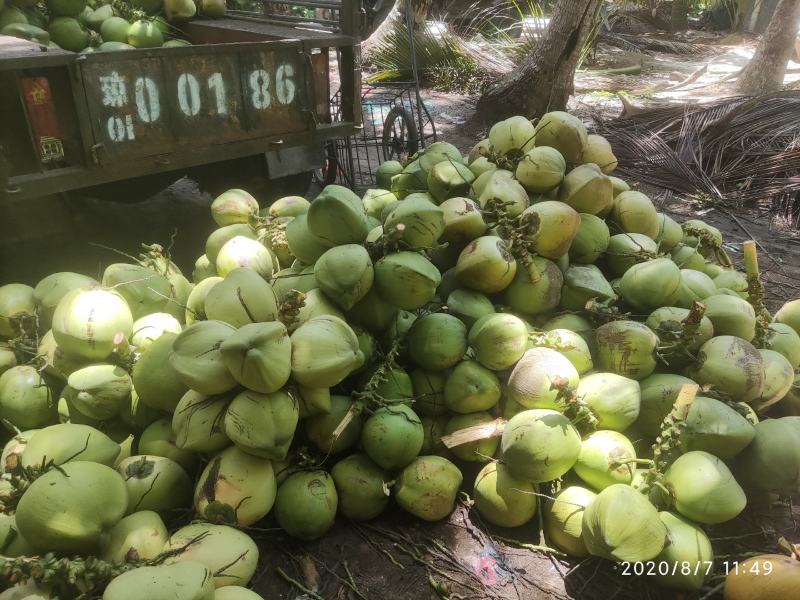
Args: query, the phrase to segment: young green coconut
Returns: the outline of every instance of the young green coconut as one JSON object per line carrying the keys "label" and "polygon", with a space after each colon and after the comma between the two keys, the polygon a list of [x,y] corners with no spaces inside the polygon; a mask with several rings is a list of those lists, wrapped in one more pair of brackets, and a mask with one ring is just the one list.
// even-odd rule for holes
{"label": "young green coconut", "polygon": [[331,472],[337,491],[339,512],[347,518],[357,521],[367,521],[379,516],[388,506],[390,498],[388,484],[391,478],[389,473],[378,466],[366,454],[353,454],[336,463]]}
{"label": "young green coconut", "polygon": [[756,317],[754,309],[750,303],[740,297],[719,294],[704,298],[703,303],[706,307],[705,315],[712,322],[716,336],[736,336],[748,342],[752,341],[755,336],[756,326]]}
{"label": "young green coconut", "polygon": [[197,482],[194,492],[194,505],[198,515],[209,522],[244,527],[251,526],[269,513],[275,501],[277,489],[272,463],[267,459],[254,456],[232,446],[224,450],[209,461]]}
{"label": "young green coconut", "polygon": [[500,371],[510,368],[517,363],[526,351],[528,338],[528,328],[523,320],[513,315],[502,313],[492,313],[479,318],[469,331],[468,342],[474,353],[477,361],[487,368],[496,371]]}
{"label": "young green coconut", "polygon": [[491,300],[485,295],[475,291],[461,288],[457,288],[450,292],[446,299],[446,303],[449,313],[459,318],[470,328],[483,316],[495,313],[495,308]]}
{"label": "young green coconut", "polygon": [[681,375],[666,373],[655,373],[639,382],[641,402],[639,414],[635,422],[635,427],[643,434],[650,437],[659,436],[663,419],[671,412],[680,392],[684,385],[696,384],[693,380]]}
{"label": "young green coconut", "polygon": [[289,535],[304,540],[311,540],[319,538],[327,532],[334,522],[338,504],[338,494],[332,477],[326,471],[316,470],[314,471],[300,471],[290,474],[279,487],[275,503],[275,516],[278,523]]}
{"label": "young green coconut", "polygon": [[559,151],[568,163],[575,164],[581,163],[588,144],[588,134],[585,126],[579,118],[563,111],[552,111],[543,115],[537,124],[535,130],[535,145],[552,147]]}
{"label": "young green coconut", "polygon": [[712,572],[714,557],[713,548],[707,535],[700,527],[679,515],[667,511],[659,512],[659,518],[666,527],[668,542],[662,551],[654,560],[657,565],[663,564],[669,567],[657,571],[655,578],[661,585],[669,588],[688,591],[696,591],[701,589],[708,573]]}
{"label": "young green coconut", "polygon": [[128,509],[126,515],[145,510],[164,512],[185,507],[191,497],[192,481],[184,469],[171,459],[159,456],[135,455],[121,461],[116,468],[125,481],[125,485],[128,492]]}
{"label": "young green coconut", "polygon": [[240,449],[253,455],[274,460],[282,460],[286,458],[299,418],[299,405],[296,399],[283,389],[264,394],[245,389],[235,396],[227,407],[222,425],[226,436]]}
{"label": "young green coconut", "polygon": [[432,197],[426,193],[416,193],[408,195],[403,201],[393,206],[383,222],[384,230],[387,234],[398,231],[401,239],[412,248],[429,248],[435,245],[444,230],[444,211],[432,201]]}
{"label": "young green coconut", "polygon": [[500,238],[495,236],[482,236],[469,243],[459,256],[455,269],[457,280],[464,287],[488,294],[496,293],[505,289],[511,282],[516,274],[517,264],[509,249],[508,244]]}
{"label": "young green coconut", "polygon": [[358,339],[353,331],[345,321],[335,316],[320,316],[312,318],[295,330],[291,337],[292,353],[292,378],[302,385],[317,387],[331,387],[339,383],[352,372],[363,365],[364,356],[359,347]]}
{"label": "young green coconut", "polygon": [[582,441],[580,453],[573,469],[580,478],[595,489],[600,491],[614,484],[631,484],[635,470],[636,453],[632,443],[625,435],[615,431],[600,430],[592,433]]}
{"label": "young green coconut", "polygon": [[603,255],[607,267],[611,274],[617,277],[621,277],[634,265],[656,257],[658,250],[656,242],[646,235],[638,233],[618,233],[608,238],[608,243]]}
{"label": "young green coconut", "polygon": [[60,423],[37,430],[27,442],[20,458],[20,464],[26,468],[40,467],[51,462],[55,465],[62,465],[70,461],[89,461],[109,466],[113,465],[120,452],[120,446],[106,434],[88,425],[72,423]]}
{"label": "young green coconut", "polygon": [[420,452],[424,439],[424,433],[420,419],[412,409],[403,403],[377,409],[365,422],[361,434],[361,444],[366,454],[379,466],[388,470],[397,470],[409,464]]}
{"label": "young green coconut", "polygon": [[474,485],[473,492],[475,507],[483,518],[495,525],[502,527],[518,527],[530,521],[536,513],[537,507],[537,490],[534,484],[514,477],[502,462],[491,461],[478,473]]}
{"label": "young green coconut", "polygon": [[508,421],[501,438],[501,449],[504,461],[514,476],[534,483],[553,480],[566,473],[575,463],[579,455],[581,446],[580,435],[568,419],[562,414],[556,411],[544,409],[533,409],[520,412]]}
{"label": "young green coconut", "polygon": [[637,381],[612,373],[594,373],[580,379],[576,393],[578,398],[587,405],[598,421],[597,427],[601,429],[609,429],[622,432],[632,425],[638,417],[641,404],[641,390]]}
{"label": "young green coconut", "polygon": [[760,353],[748,342],[741,338],[728,335],[720,335],[704,343],[698,353],[698,361],[689,374],[699,385],[709,385],[726,394],[735,401],[750,402],[760,397],[764,389],[764,362]]}
{"label": "young green coconut", "polygon": [[614,204],[613,187],[610,178],[603,174],[597,165],[590,163],[578,166],[567,173],[558,190],[558,200],[567,204],[578,212],[601,216],[607,212]]}
{"label": "young green coconut", "polygon": [[353,243],[358,244],[364,241],[368,232],[367,217],[365,208],[360,198],[347,188],[337,185],[328,185],[322,191],[311,203],[307,213],[307,222],[309,231],[326,244],[330,246]]}
{"label": "young green coconut", "polygon": [[570,311],[580,311],[584,310],[588,301],[595,299],[601,302],[617,298],[616,293],[598,267],[594,265],[570,265],[564,273],[564,285],[561,291],[561,298],[559,308]]}
{"label": "young green coconut", "polygon": [[374,267],[374,286],[384,300],[395,307],[406,310],[414,310],[420,308],[432,300],[441,281],[441,274],[427,258],[415,252],[404,251],[387,255],[377,261]]}
{"label": "young green coconut", "polygon": [[174,340],[172,352],[169,356],[170,363],[186,385],[196,392],[209,395],[223,393],[235,387],[237,383],[223,362],[219,346],[236,331],[235,327],[221,321],[210,321],[199,321],[189,326]]}
{"label": "young green coconut", "polygon": [[252,216],[258,214],[259,208],[258,202],[252,195],[245,191],[240,189],[230,189],[216,197],[211,205],[211,214],[216,224],[220,227],[233,224],[247,224]]}
{"label": "young green coconut", "polygon": [[[563,411],[565,404],[564,392],[575,391],[578,385],[579,376],[575,367],[567,358],[555,350],[548,348],[534,348],[526,351],[513,368],[507,382],[505,393],[510,399],[527,408],[551,409]],[[564,382],[559,386],[554,386],[554,382]]]}
{"label": "young green coconut", "polygon": [[581,213],[579,228],[569,247],[569,257],[571,263],[586,264],[593,264],[607,250],[611,238],[608,226],[603,219],[592,214]]}
{"label": "young green coconut", "polygon": [[788,417],[776,419],[767,419],[754,425],[755,435],[753,440],[737,457],[735,468],[737,479],[747,488],[789,496],[796,494],[800,481],[800,427]]}
{"label": "young green coconut", "polygon": [[461,471],[449,460],[438,456],[420,456],[415,459],[400,472],[393,489],[395,498],[401,508],[425,521],[435,521],[443,519],[451,513],[455,505],[457,494],[463,479]]}
{"label": "young green coconut", "polygon": [[503,297],[506,303],[514,310],[527,315],[537,315],[550,312],[557,307],[561,299],[561,291],[563,284],[563,275],[556,263],[535,255],[533,262],[537,276],[533,279],[528,269],[518,268],[514,278],[507,288],[503,291]]}
{"label": "young green coconut", "polygon": [[[498,437],[490,437],[469,442],[455,446],[450,449],[454,457],[465,462],[476,462],[480,463],[490,461],[497,451],[500,441]],[[445,427],[444,433],[450,435],[460,430],[492,422],[494,418],[489,412],[482,411],[466,414],[456,414],[449,419]]]}
{"label": "young green coconut", "polygon": [[467,328],[461,320],[452,315],[441,313],[432,313],[418,318],[413,324],[407,334],[407,341],[409,354],[416,364],[423,368],[434,371],[447,369],[457,364],[462,358],[467,349]]}
{"label": "young green coconut", "polygon": [[221,282],[211,288],[205,296],[204,311],[208,320],[217,320],[228,324],[236,328],[255,322],[275,321],[278,317],[278,301],[270,284],[256,271],[251,268],[241,267],[230,271]]}
{"label": "young green coconut", "polygon": [[626,484],[614,484],[604,489],[585,508],[582,519],[582,537],[590,554],[616,561],[645,561],[653,559],[661,553],[667,541],[667,529],[659,518],[658,511],[643,494]]}
{"label": "young green coconut", "polygon": [[349,396],[331,395],[329,411],[311,416],[305,419],[305,433],[314,445],[322,452],[326,454],[337,454],[355,446],[360,441],[363,420],[360,414],[355,415],[336,438],[334,434],[345,415],[351,410],[354,402]]}
{"label": "young green coconut", "polygon": [[190,389],[180,401],[176,407],[172,417],[172,428],[175,438],[175,445],[182,450],[198,452],[218,452],[230,444],[230,439],[225,435],[222,425],[225,412],[231,399],[230,394],[226,395],[207,396]]}
{"label": "young green coconut", "polygon": [[160,515],[153,511],[139,511],[126,516],[110,529],[107,536],[103,539],[101,556],[106,562],[121,563],[134,557],[139,560],[151,560],[156,558],[162,551],[168,540],[169,535],[166,527]]}
{"label": "young green coconut", "polygon": [[140,567],[125,572],[111,580],[103,595],[102,600],[133,600],[140,598],[161,599],[161,598],[178,597],[182,600],[215,600],[214,585],[214,578],[209,568],[200,562],[187,561],[178,564]]}
{"label": "young green coconut", "polygon": [[52,424],[57,422],[57,404],[52,392],[37,369],[31,366],[13,366],[0,375],[0,414],[17,428],[24,429],[33,429]]}
{"label": "young green coconut", "polygon": [[547,500],[543,508],[544,530],[548,540],[558,548],[570,556],[580,558],[587,556],[588,552],[582,536],[582,521],[585,508],[596,497],[596,493],[586,488],[573,485],[561,489],[554,498]]}
{"label": "young green coconut", "polygon": [[634,379],[641,380],[652,374],[656,367],[656,353],[659,341],[657,335],[647,326],[641,323],[633,321],[612,321],[597,328],[595,335],[595,344],[598,369]]}
{"label": "young green coconut", "polygon": [[445,381],[443,393],[443,400],[449,410],[456,413],[465,414],[492,409],[498,403],[501,393],[500,382],[495,373],[473,360],[464,360],[456,365]]}

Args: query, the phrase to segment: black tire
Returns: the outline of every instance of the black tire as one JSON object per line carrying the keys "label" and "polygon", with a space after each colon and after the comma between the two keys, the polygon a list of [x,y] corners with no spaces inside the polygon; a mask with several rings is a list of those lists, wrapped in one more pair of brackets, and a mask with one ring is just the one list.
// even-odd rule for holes
{"label": "black tire", "polygon": [[189,174],[190,178],[197,182],[201,190],[214,198],[228,189],[237,188],[246,190],[256,198],[261,206],[268,206],[276,199],[289,195],[304,195],[309,189],[314,173],[310,171],[270,180],[266,160],[262,154],[220,162],[193,168]]}
{"label": "black tire", "polygon": [[325,160],[323,166],[314,170],[314,178],[319,185],[324,186],[336,183],[340,166],[339,161],[336,143],[335,141],[330,141],[325,144]]}
{"label": "black tire", "polygon": [[382,141],[384,160],[401,159],[416,153],[419,148],[419,132],[413,116],[404,106],[396,105],[390,110],[385,119],[382,137]]}

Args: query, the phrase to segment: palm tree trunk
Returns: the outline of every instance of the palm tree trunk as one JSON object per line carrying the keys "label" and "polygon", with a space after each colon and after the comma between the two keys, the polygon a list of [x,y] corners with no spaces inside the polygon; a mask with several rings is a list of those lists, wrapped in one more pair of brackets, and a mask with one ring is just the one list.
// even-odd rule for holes
{"label": "palm tree trunk", "polygon": [[583,47],[593,28],[602,0],[559,0],[554,8],[550,23],[541,39],[519,66],[486,92],[478,102],[478,113],[483,119],[493,121],[517,114],[533,118],[552,110],[563,110],[574,89],[574,75]]}
{"label": "palm tree trunk", "polygon": [[800,22],[800,0],[780,0],[770,20],[769,25],[762,38],[753,57],[739,75],[738,88],[741,93],[752,95],[778,90],[782,86],[788,62],[792,54]]}
{"label": "palm tree trunk", "polygon": [[674,32],[688,30],[688,0],[673,0],[671,12],[671,30]]}

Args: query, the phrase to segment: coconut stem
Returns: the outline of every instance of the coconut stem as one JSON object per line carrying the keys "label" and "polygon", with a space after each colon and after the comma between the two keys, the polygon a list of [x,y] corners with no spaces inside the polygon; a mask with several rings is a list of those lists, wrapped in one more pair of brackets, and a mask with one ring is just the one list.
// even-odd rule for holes
{"label": "coconut stem", "polygon": [[763,286],[761,282],[756,243],[753,239],[743,242],[743,248],[745,269],[748,285],[748,299],[756,314],[756,333],[754,343],[757,347],[764,347],[766,340],[769,322],[768,315],[764,302],[764,293]]}
{"label": "coconut stem", "polygon": [[305,294],[297,290],[291,289],[286,295],[284,299],[279,306],[279,319],[288,329],[292,329],[296,322],[300,311],[305,305]]}
{"label": "coconut stem", "polygon": [[685,384],[681,389],[671,411],[664,419],[661,426],[661,431],[653,446],[653,466],[645,475],[643,483],[639,490],[648,494],[654,485],[663,487],[660,481],[677,452],[681,434],[686,425],[685,421],[689,410],[699,389],[697,384]]}

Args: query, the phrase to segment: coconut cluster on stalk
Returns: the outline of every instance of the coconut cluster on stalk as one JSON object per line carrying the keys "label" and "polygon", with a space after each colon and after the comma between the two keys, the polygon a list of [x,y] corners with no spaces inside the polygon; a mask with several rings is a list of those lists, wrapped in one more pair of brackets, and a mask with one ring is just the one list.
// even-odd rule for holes
{"label": "coconut cluster on stalk", "polygon": [[[333,526],[337,513],[355,521],[374,519],[394,505],[428,522],[448,518],[463,490],[483,522],[505,528],[529,526],[540,510],[547,543],[573,557],[593,555],[616,561],[713,561],[713,550],[703,527],[737,518],[750,499],[769,494],[789,496],[800,490],[800,406],[796,370],[800,365],[800,300],[788,303],[773,316],[767,314],[753,262],[746,274],[733,270],[717,229],[696,219],[681,225],[656,209],[649,197],[610,175],[617,163],[608,144],[567,113],[553,112],[534,124],[519,116],[497,124],[466,158],[447,142],[436,142],[404,163],[388,161],[378,167],[378,185],[361,197],[338,185],[327,186],[313,201],[288,196],[263,209],[245,190],[228,190],[210,208],[218,227],[209,236],[189,281],[159,246],[145,246],[138,261],[108,265],[100,281],[75,273],[52,274],[33,287],[11,282],[0,289],[0,417],[11,427],[2,457],[0,540],[11,558],[41,554],[96,556],[115,566],[92,584],[105,600],[128,599],[128,590],[190,588],[196,599],[259,597],[244,589],[255,572],[259,548],[242,529],[264,522],[304,541],[321,537]],[[671,572],[658,580],[665,586],[696,591],[706,574]],[[46,594],[70,594],[69,581],[34,578],[29,583]]]}

